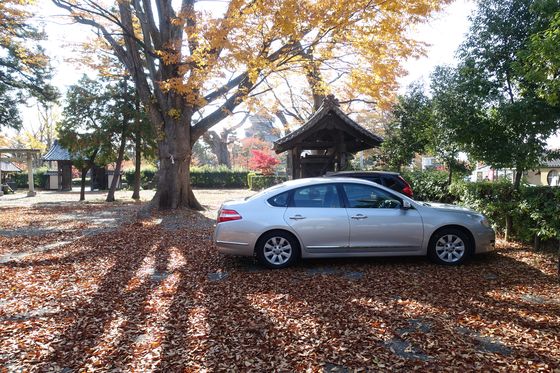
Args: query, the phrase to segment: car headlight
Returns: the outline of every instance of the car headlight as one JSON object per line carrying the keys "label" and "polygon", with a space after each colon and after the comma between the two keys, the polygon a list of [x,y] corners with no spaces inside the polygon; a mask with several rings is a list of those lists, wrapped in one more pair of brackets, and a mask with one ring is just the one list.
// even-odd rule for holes
{"label": "car headlight", "polygon": [[490,226],[490,224],[487,218],[483,216],[482,215],[480,222],[482,225],[489,228]]}

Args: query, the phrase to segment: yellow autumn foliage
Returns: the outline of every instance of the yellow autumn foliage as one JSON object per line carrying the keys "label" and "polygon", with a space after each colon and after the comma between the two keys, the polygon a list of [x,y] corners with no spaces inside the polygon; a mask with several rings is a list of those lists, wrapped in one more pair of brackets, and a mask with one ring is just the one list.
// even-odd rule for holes
{"label": "yellow autumn foliage", "polygon": [[[423,45],[417,42],[409,31],[413,25],[427,21],[432,14],[440,9],[451,0],[356,0],[352,1],[326,0],[233,0],[228,2],[196,5],[178,12],[168,20],[170,26],[183,27],[184,38],[179,45],[165,45],[151,51],[162,65],[177,65],[178,73],[173,76],[162,76],[158,83],[164,91],[176,90],[197,105],[203,102],[201,95],[224,84],[224,71],[248,71],[251,82],[256,82],[261,77],[288,70],[305,74],[305,66],[298,57],[299,51],[289,47],[298,41],[303,49],[312,48],[316,61],[327,78],[342,72],[343,77],[336,81],[339,90],[369,97],[382,105],[392,100],[396,86],[396,79],[404,73],[400,65],[404,58],[421,54]],[[140,42],[150,43],[142,26],[142,18],[133,11],[133,32]],[[272,61],[269,56],[283,47],[289,46]],[[109,30],[116,27],[102,19],[97,19]],[[118,0],[123,4],[134,8],[129,0]],[[333,88],[321,85],[319,89],[326,91]],[[106,1],[107,7],[118,2]],[[78,16],[80,11],[76,7],[73,14]],[[80,5],[83,1],[74,0],[74,4]]]}

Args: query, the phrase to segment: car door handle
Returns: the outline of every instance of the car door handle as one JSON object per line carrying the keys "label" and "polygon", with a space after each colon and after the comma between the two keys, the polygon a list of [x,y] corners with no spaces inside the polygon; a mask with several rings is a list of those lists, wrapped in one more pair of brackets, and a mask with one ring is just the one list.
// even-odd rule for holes
{"label": "car door handle", "polygon": [[356,220],[360,220],[368,218],[367,217],[367,216],[362,214],[358,214],[351,217],[351,218]]}
{"label": "car door handle", "polygon": [[300,220],[305,219],[305,217],[300,215],[297,215],[289,217],[289,219],[296,220]]}

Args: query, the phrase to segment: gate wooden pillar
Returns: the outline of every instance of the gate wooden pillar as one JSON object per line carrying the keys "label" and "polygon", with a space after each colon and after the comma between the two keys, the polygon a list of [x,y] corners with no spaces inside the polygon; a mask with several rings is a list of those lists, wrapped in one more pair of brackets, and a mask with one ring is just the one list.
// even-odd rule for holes
{"label": "gate wooden pillar", "polygon": [[[34,183],[33,166],[32,157],[34,153],[38,154],[40,150],[34,149],[27,149],[5,148],[0,148],[0,154],[5,153],[12,154],[12,157],[2,159],[7,162],[27,162],[28,182],[28,186],[29,190],[27,194],[30,197],[35,196]],[[21,154],[24,153],[26,154],[25,160]],[[0,172],[0,181],[1,179],[1,170]],[[2,192],[0,189],[0,193]]]}
{"label": "gate wooden pillar", "polygon": [[34,189],[34,178],[32,162],[32,154],[31,152],[27,152],[27,160],[28,180],[28,191],[27,196],[30,197],[36,196],[36,193]]}

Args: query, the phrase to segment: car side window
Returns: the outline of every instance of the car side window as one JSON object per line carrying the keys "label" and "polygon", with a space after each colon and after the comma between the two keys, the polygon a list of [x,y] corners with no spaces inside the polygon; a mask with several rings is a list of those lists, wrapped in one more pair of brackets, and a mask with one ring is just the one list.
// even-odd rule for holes
{"label": "car side window", "polygon": [[292,199],[291,206],[296,207],[332,208],[340,208],[341,206],[337,189],[335,185],[315,185],[313,186],[305,187],[294,190]]}
{"label": "car side window", "polygon": [[279,194],[268,199],[267,201],[271,206],[278,207],[286,207],[288,206],[288,202],[289,192],[286,192]]}
{"label": "car side window", "polygon": [[399,208],[402,203],[397,197],[381,189],[366,185],[358,184],[344,184],[343,186],[348,202],[348,208]]}

